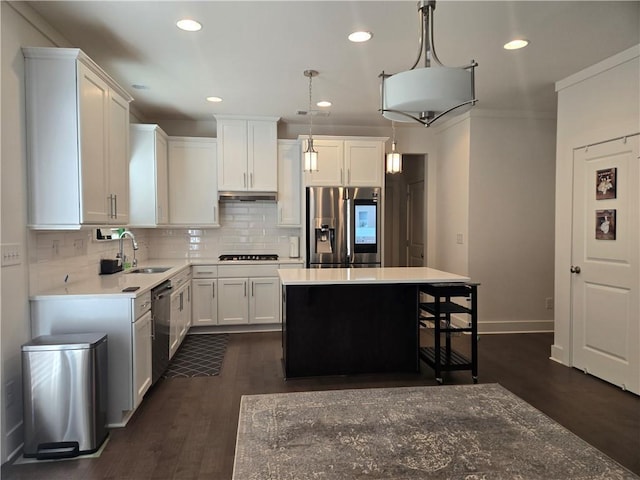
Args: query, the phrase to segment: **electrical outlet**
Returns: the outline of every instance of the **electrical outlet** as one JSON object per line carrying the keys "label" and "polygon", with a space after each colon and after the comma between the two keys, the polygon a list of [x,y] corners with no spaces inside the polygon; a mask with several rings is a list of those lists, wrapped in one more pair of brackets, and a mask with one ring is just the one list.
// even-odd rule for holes
{"label": "electrical outlet", "polygon": [[463,244],[464,242],[464,238],[462,233],[458,233],[456,236],[456,240],[457,244]]}
{"label": "electrical outlet", "polygon": [[84,240],[82,239],[76,239],[73,244],[75,253],[78,254],[82,253],[84,246]]}
{"label": "electrical outlet", "polygon": [[552,297],[548,297],[546,298],[545,299],[545,308],[548,310],[553,310],[554,305],[553,304],[553,299]]}
{"label": "electrical outlet", "polygon": [[16,242],[11,244],[2,244],[1,250],[2,258],[1,265],[3,266],[18,265],[22,263],[22,246]]}

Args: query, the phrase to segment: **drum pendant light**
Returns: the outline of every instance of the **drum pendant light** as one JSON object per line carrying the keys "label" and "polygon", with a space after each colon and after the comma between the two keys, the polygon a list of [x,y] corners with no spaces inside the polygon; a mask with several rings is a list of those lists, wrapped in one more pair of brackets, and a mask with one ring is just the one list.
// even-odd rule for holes
{"label": "drum pendant light", "polygon": [[303,152],[304,162],[304,172],[314,172],[318,171],[318,167],[317,163],[318,155],[317,151],[313,148],[312,125],[313,114],[312,109],[312,78],[318,75],[318,71],[314,70],[304,70],[303,75],[309,78],[309,106],[307,114],[309,117],[309,137],[307,141],[307,145],[305,151]]}
{"label": "drum pendant light", "polygon": [[[418,122],[427,127],[437,120],[451,112],[457,115],[469,110],[477,101],[475,94],[475,68],[478,64],[473,59],[468,66],[458,67],[446,67],[439,60],[435,50],[434,41],[433,20],[436,0],[420,0],[417,5],[421,22],[418,56],[414,64],[409,70],[395,74],[388,74],[383,71],[379,76],[382,80],[381,91],[381,106],[379,110],[386,119],[402,122]],[[416,67],[424,53],[424,68]]]}

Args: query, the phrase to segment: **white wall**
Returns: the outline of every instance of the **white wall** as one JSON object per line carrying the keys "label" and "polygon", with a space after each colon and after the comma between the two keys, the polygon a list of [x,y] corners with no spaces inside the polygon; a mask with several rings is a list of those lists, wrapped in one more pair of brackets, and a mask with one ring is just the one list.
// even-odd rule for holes
{"label": "white wall", "polygon": [[471,154],[469,180],[469,274],[473,280],[481,283],[479,298],[479,318],[483,332],[498,331],[502,332],[551,331],[553,327],[553,310],[545,308],[547,299],[553,297],[554,223],[555,177],[555,118],[535,116],[517,116],[512,113],[488,112],[476,109],[471,116]]}
{"label": "white wall", "polygon": [[[436,254],[435,261],[431,266],[438,269],[462,275],[469,275],[469,187],[470,137],[471,121],[469,115],[465,114],[445,124],[437,133],[437,139],[438,151],[435,176],[437,180],[436,191],[436,200],[437,210],[433,227],[435,231],[435,248]],[[462,235],[462,243],[458,243],[458,235]]]}
{"label": "white wall", "polygon": [[582,146],[610,139],[640,131],[640,45],[629,49],[557,83],[558,99],[556,163],[555,254],[555,334],[551,354],[552,358],[567,365],[571,365],[571,338],[570,287],[572,200],[572,190],[566,186],[573,184],[573,149]]}
{"label": "white wall", "polygon": [[[1,144],[2,155],[1,220],[2,243],[17,243],[22,247],[23,261],[20,265],[1,268],[2,301],[0,314],[2,378],[0,382],[0,397],[2,401],[2,426],[0,434],[2,441],[2,463],[18,448],[22,442],[21,345],[30,339],[28,299],[28,236],[26,228],[27,213],[25,116],[24,65],[21,46],[45,46],[64,45],[64,40],[44,26],[42,33],[33,27],[8,2],[1,2],[2,98],[1,123],[2,127]],[[12,404],[5,403],[7,396],[7,384],[11,389]]]}

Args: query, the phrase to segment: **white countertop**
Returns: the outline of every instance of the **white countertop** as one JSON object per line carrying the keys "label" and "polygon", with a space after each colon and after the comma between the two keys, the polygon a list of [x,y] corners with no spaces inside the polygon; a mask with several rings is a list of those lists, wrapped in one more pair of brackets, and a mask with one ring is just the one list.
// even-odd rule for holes
{"label": "white countertop", "polygon": [[283,285],[323,285],[346,284],[388,284],[407,283],[414,284],[448,282],[466,282],[471,278],[426,267],[383,267],[381,268],[350,268],[302,269],[280,269],[278,272]]}
{"label": "white countertop", "polygon": [[[141,274],[123,272],[107,275],[96,275],[90,279],[67,284],[63,287],[37,293],[30,296],[30,300],[38,300],[58,298],[67,298],[75,296],[93,296],[97,295],[135,298],[147,292],[160,283],[170,278],[193,265],[250,265],[267,264],[272,265],[295,264],[302,264],[302,260],[298,258],[283,258],[276,261],[261,262],[251,261],[221,261],[217,259],[197,259],[181,260],[175,259],[163,260],[159,259],[141,262],[136,268],[155,267],[171,267],[166,271],[161,273]],[[141,287],[134,292],[122,292],[123,288],[135,286]]]}

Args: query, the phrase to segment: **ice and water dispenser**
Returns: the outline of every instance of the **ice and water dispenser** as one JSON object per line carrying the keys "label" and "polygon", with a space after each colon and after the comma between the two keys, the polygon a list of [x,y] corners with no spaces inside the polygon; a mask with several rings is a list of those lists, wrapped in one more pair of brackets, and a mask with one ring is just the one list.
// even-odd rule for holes
{"label": "ice and water dispenser", "polygon": [[335,253],[335,225],[325,219],[316,219],[315,236],[315,241],[314,242],[316,254],[331,254]]}

